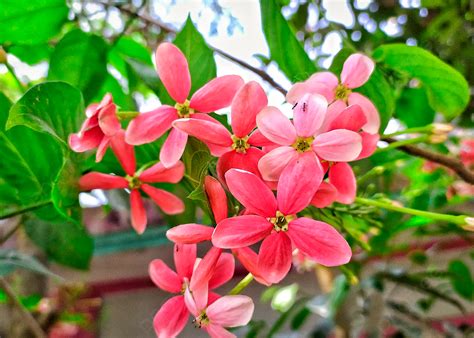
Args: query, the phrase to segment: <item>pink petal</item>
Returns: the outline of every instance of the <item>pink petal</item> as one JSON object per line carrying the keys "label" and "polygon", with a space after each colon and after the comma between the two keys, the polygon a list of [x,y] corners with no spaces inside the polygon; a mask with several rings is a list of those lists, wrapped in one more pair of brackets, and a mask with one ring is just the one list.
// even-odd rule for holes
{"label": "pink petal", "polygon": [[368,98],[358,93],[353,92],[349,95],[348,100],[348,105],[359,105],[363,110],[367,120],[367,123],[361,128],[365,131],[369,133],[374,134],[378,133],[380,126],[380,117],[376,107],[374,105]]}
{"label": "pink petal", "polygon": [[277,192],[278,208],[284,215],[296,214],[308,206],[319,186],[323,178],[324,174],[323,170],[318,160],[313,152],[306,152],[299,155],[297,160],[291,162],[282,172],[278,184]]}
{"label": "pink petal", "polygon": [[366,158],[370,156],[374,153],[377,148],[377,144],[380,139],[380,138],[379,134],[370,134],[366,132],[362,132],[359,134],[362,138],[362,150],[357,159],[361,159]]}
{"label": "pink petal", "polygon": [[190,101],[190,107],[201,113],[207,113],[227,107],[230,105],[236,93],[244,83],[243,79],[239,76],[235,75],[226,75],[220,77],[214,78],[193,94],[193,95]]}
{"label": "pink petal", "polygon": [[329,128],[332,123],[347,106],[346,102],[342,100],[337,100],[335,101],[334,101],[328,106],[325,120],[323,124],[318,132],[318,134],[332,130]]}
{"label": "pink petal", "polygon": [[126,131],[125,139],[127,143],[134,145],[138,145],[153,142],[165,133],[169,129],[171,128],[171,123],[178,118],[176,108],[164,105],[152,111],[140,114],[133,119],[129,124]]}
{"label": "pink petal", "polygon": [[97,149],[96,154],[96,161],[97,163],[101,161],[103,158],[109,146],[110,146],[111,138],[104,136]]}
{"label": "pink petal", "polygon": [[254,310],[254,305],[252,300],[250,297],[242,295],[227,295],[229,296],[224,296],[218,299],[208,307],[206,313],[209,318],[211,323],[226,327],[234,327],[246,325],[251,320]]}
{"label": "pink petal", "polygon": [[192,244],[199,243],[204,241],[211,240],[212,234],[215,228],[199,224],[190,223],[188,224],[183,224],[172,228],[167,231],[166,235],[168,239],[175,243],[186,244]]}
{"label": "pink petal", "polygon": [[334,90],[338,84],[338,79],[333,73],[329,72],[319,72],[312,75],[309,79],[304,82],[300,82],[295,84],[290,90],[287,94],[286,98],[288,103],[294,104],[300,100],[305,94],[319,94],[324,96],[327,100],[329,102],[333,101],[334,97]]}
{"label": "pink petal", "polygon": [[133,189],[130,194],[131,218],[131,222],[132,226],[138,234],[142,234],[145,231],[147,223],[147,217],[142,198],[139,191],[137,189]]}
{"label": "pink petal", "polygon": [[349,130],[357,132],[366,124],[367,120],[365,115],[362,109],[359,105],[351,105],[346,108],[342,111],[339,114],[331,123],[328,130],[343,129]]}
{"label": "pink petal", "polygon": [[359,134],[352,131],[341,129],[337,129],[318,135],[315,139],[312,145],[313,150],[317,153],[317,155],[323,159],[328,161],[345,162],[355,160],[362,150],[362,140]]}
{"label": "pink petal", "polygon": [[235,198],[247,208],[249,212],[252,212],[265,217],[272,217],[276,214],[277,206],[276,200],[272,192],[259,177],[249,172],[238,169],[230,169],[225,175],[226,181],[230,191]]}
{"label": "pink petal", "polygon": [[211,338],[234,338],[237,336],[235,335],[219,325],[215,325],[211,323],[212,324],[210,324],[204,328]]}
{"label": "pink petal", "polygon": [[[184,295],[184,301],[186,306],[188,310],[194,317],[198,317],[203,309],[205,308],[205,305],[201,307],[201,303],[199,307],[196,303],[196,301],[194,298],[194,294],[192,294],[190,289],[188,288],[190,287],[186,287]],[[196,293],[197,298],[200,300],[203,298],[202,295],[203,291],[205,293],[207,289],[206,287],[205,289],[198,290],[201,294],[200,296],[199,293]]]}
{"label": "pink petal", "polygon": [[231,123],[234,134],[238,137],[243,137],[248,135],[256,126],[256,116],[268,103],[267,97],[262,87],[256,81],[250,81],[239,90],[232,101],[231,116]]}
{"label": "pink petal", "polygon": [[184,152],[187,143],[188,135],[184,132],[175,128],[172,128],[166,140],[161,149],[160,154],[160,160],[164,167],[169,168],[174,167],[181,157]]}
{"label": "pink petal", "polygon": [[265,218],[257,215],[245,215],[225,219],[217,225],[212,236],[212,244],[221,248],[237,248],[249,246],[261,240],[270,234],[273,225]]}
{"label": "pink petal", "polygon": [[266,281],[261,275],[258,269],[258,256],[253,250],[248,247],[243,247],[241,248],[237,248],[232,250],[233,253],[249,273],[253,275],[256,281],[264,285],[269,286],[272,284]]}
{"label": "pink petal", "polygon": [[258,163],[258,167],[263,179],[267,181],[278,181],[282,171],[285,169],[288,164],[296,159],[298,155],[297,151],[293,147],[287,146],[282,146],[272,150],[263,156]]}
{"label": "pink petal", "polygon": [[174,262],[178,276],[182,279],[186,278],[189,280],[193,274],[194,266],[196,259],[197,246],[194,244],[174,244]]}
{"label": "pink petal", "polygon": [[112,136],[116,133],[121,129],[121,125],[116,114],[116,105],[112,103],[101,109],[98,115],[98,122],[100,127],[104,134],[108,136]]}
{"label": "pink petal", "polygon": [[257,116],[257,124],[260,131],[266,138],[275,143],[282,145],[289,145],[293,144],[296,139],[296,131],[293,125],[289,119],[276,107],[268,106],[261,111]]}
{"label": "pink petal", "polygon": [[76,152],[84,152],[98,147],[102,140],[104,135],[100,128],[96,127],[83,133],[70,134],[68,139],[68,143],[71,149]]}
{"label": "pink petal", "polygon": [[162,306],[155,316],[153,322],[154,329],[158,338],[169,338],[178,336],[184,328],[188,320],[189,316],[189,312],[185,304],[183,296],[175,296],[166,301]]}
{"label": "pink petal", "polygon": [[361,86],[368,81],[374,69],[375,65],[373,61],[365,55],[358,53],[349,56],[344,63],[343,68],[341,74],[341,82],[349,88],[356,88]]}
{"label": "pink petal", "polygon": [[169,192],[161,189],[159,189],[147,184],[142,184],[141,188],[162,210],[165,213],[171,215],[178,214],[183,212],[185,208],[184,204],[180,198]]}
{"label": "pink petal", "polygon": [[264,278],[271,283],[278,283],[287,275],[291,267],[292,261],[292,248],[290,238],[282,231],[273,233],[264,240],[260,248],[258,263],[259,270]]}
{"label": "pink petal", "polygon": [[120,176],[105,174],[97,172],[89,172],[81,177],[79,181],[79,187],[81,191],[88,191],[94,189],[102,189],[106,190],[113,189],[124,189],[129,187],[128,181],[124,178]]}
{"label": "pink petal", "polygon": [[127,175],[133,176],[135,174],[136,166],[136,161],[135,157],[134,146],[131,145],[125,142],[125,131],[121,130],[115,134],[110,140],[110,145],[115,155],[122,166]]}
{"label": "pink petal", "polygon": [[258,129],[255,129],[251,134],[247,142],[251,145],[259,147],[270,146],[274,146],[275,144],[264,136]]}
{"label": "pink petal", "polygon": [[222,253],[218,261],[212,276],[209,282],[209,289],[214,289],[219,287],[231,280],[234,274],[235,266],[235,261],[233,255],[228,253]]}
{"label": "pink petal", "polygon": [[189,94],[191,86],[191,79],[189,71],[188,63],[184,55],[177,47],[170,43],[161,43],[156,50],[155,58],[158,75],[172,98],[179,103],[183,103],[187,98]]}
{"label": "pink petal", "polygon": [[199,289],[205,286],[207,289],[208,283],[212,276],[217,263],[222,251],[221,249],[213,246],[203,258],[198,265],[194,271],[191,279],[190,286],[191,290]]}
{"label": "pink petal", "polygon": [[231,134],[222,124],[218,123],[214,123],[206,120],[189,118],[185,118],[183,119],[179,119],[173,122],[173,126],[186,133],[197,138],[202,141],[212,143],[221,146],[232,146]]}
{"label": "pink petal", "polygon": [[354,202],[356,195],[357,186],[356,181],[353,170],[349,164],[343,162],[337,163],[331,166],[329,170],[329,181],[336,189],[338,193],[336,201],[346,204],[350,204]]}
{"label": "pink petal", "polygon": [[180,277],[172,270],[160,259],[156,259],[151,261],[149,265],[149,275],[154,284],[158,286],[162,290],[172,293],[180,293],[182,286],[182,281]]}
{"label": "pink petal", "polygon": [[250,147],[246,153],[239,153],[235,151],[231,151],[227,153],[220,157],[217,163],[217,169],[218,177],[223,181],[225,181],[225,173],[232,168],[245,170],[254,174],[260,176],[258,165],[259,161],[264,154],[261,150],[254,147]]}
{"label": "pink petal", "polygon": [[184,170],[185,170],[183,162],[179,161],[173,166],[169,168],[164,167],[163,163],[158,163],[152,166],[145,170],[139,175],[139,179],[143,182],[153,183],[154,182],[159,182],[178,183],[182,178],[184,174]]}
{"label": "pink petal", "polygon": [[204,180],[204,186],[210,206],[214,216],[215,222],[217,223],[226,218],[227,218],[228,214],[227,196],[221,184],[218,180],[213,177],[208,175]]}
{"label": "pink petal", "polygon": [[326,223],[303,217],[290,222],[289,229],[287,233],[290,237],[294,245],[304,253],[317,262],[326,266],[336,266],[346,264],[350,259],[352,254],[351,249],[346,241],[333,227]]}
{"label": "pink petal", "polygon": [[311,95],[306,93],[298,102],[294,109],[294,118],[293,122],[298,136],[307,137],[314,136],[323,123],[324,122],[328,104],[327,100],[323,96],[316,94]]}
{"label": "pink petal", "polygon": [[313,197],[311,204],[318,208],[324,208],[330,205],[336,200],[338,193],[336,188],[331,184],[326,182],[322,182],[317,191]]}
{"label": "pink petal", "polygon": [[[88,105],[86,109],[85,113],[88,119],[94,116],[98,113],[98,109],[100,105],[97,103],[93,103],[89,105]],[[102,102],[105,98],[105,95],[104,98],[103,97]],[[108,97],[111,98],[111,96]]]}

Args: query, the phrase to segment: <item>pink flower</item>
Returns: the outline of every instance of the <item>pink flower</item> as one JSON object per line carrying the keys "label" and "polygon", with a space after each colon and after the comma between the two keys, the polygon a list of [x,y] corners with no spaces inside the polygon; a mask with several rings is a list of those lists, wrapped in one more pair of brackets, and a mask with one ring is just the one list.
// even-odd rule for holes
{"label": "pink flower", "polygon": [[380,126],[380,118],[377,109],[368,98],[351,90],[361,86],[368,81],[375,67],[374,62],[366,56],[360,53],[356,53],[349,56],[345,62],[341,74],[341,83],[338,78],[330,72],[319,72],[314,74],[306,81],[297,83],[291,88],[286,97],[288,102],[294,104],[300,100],[306,93],[315,94],[320,94],[324,96],[330,104],[329,115],[333,109],[340,110],[343,106],[357,104],[361,106],[368,120],[363,127],[363,130],[372,134],[377,134]]}
{"label": "pink flower", "polygon": [[249,246],[263,239],[258,258],[258,270],[266,281],[270,283],[277,283],[285,277],[291,266],[291,260],[293,248],[297,248],[316,261],[324,265],[333,266],[344,264],[350,260],[351,250],[344,238],[330,225],[304,217],[299,218],[296,214],[304,209],[310,203],[317,187],[316,177],[313,170],[308,170],[308,163],[314,162],[310,156],[303,156],[291,163],[284,169],[278,182],[277,199],[261,179],[252,173],[236,169],[229,170],[226,174],[227,183],[231,192],[246,208],[249,214],[225,219],[218,224],[212,236],[212,241],[215,246],[223,248],[240,248]]}
{"label": "pink flower", "polygon": [[302,97],[294,109],[294,118],[293,123],[288,119],[276,107],[266,107],[257,117],[257,124],[261,133],[271,141],[280,145],[263,156],[260,160],[258,166],[263,178],[269,181],[277,181],[283,169],[292,161],[304,155],[311,159],[315,164],[310,164],[316,169],[312,172],[320,179],[316,181],[317,186],[322,181],[323,173],[317,157],[327,161],[345,162],[357,159],[362,149],[362,140],[359,134],[351,130],[343,129],[337,129],[320,132],[326,117],[327,101],[323,96],[317,94],[307,95]]}
{"label": "pink flower", "polygon": [[149,184],[161,182],[177,183],[181,180],[184,174],[184,164],[181,162],[176,163],[173,167],[165,168],[160,162],[142,171],[136,171],[136,164],[134,150],[133,146],[128,145],[124,140],[124,133],[123,130],[111,139],[111,147],[124,168],[126,175],[125,177],[118,176],[96,172],[90,172],[81,177],[79,184],[81,191],[87,191],[93,189],[130,189],[131,220],[133,228],[140,234],[146,230],[147,218],[140,190],[147,194],[166,214],[177,214],[184,211],[184,204],[178,197],[171,193],[162,189],[159,189]]}
{"label": "pink flower", "polygon": [[187,142],[187,133],[172,127],[172,122],[177,119],[191,117],[207,121],[216,121],[206,114],[229,106],[237,90],[244,84],[240,76],[231,75],[215,78],[193,94],[190,100],[187,99],[191,89],[191,79],[187,60],[184,55],[177,47],[170,43],[163,43],[158,46],[155,56],[158,74],[169,94],[177,103],[173,106],[164,105],[150,112],[141,114],[131,121],[126,131],[126,143],[137,145],[152,142],[161,136],[168,130],[172,128],[160,152],[160,160],[165,167],[171,167],[181,158]]}
{"label": "pink flower", "polygon": [[206,305],[219,297],[218,295],[213,293],[207,294],[207,289],[214,289],[224,284],[232,278],[234,271],[234,260],[231,254],[221,254],[221,250],[214,248],[211,249],[202,260],[196,258],[196,245],[184,245],[176,244],[174,248],[174,259],[176,272],[170,269],[162,260],[158,259],[153,260],[149,266],[149,275],[153,282],[162,290],[179,295],[173,297],[167,300],[156,314],[154,318],[154,325],[155,331],[158,337],[176,337],[183,329],[189,317],[189,312],[185,304],[184,295],[186,290],[194,292],[194,290],[206,290],[205,299]]}
{"label": "pink flower", "polygon": [[473,164],[474,164],[474,139],[466,139],[461,142],[461,148],[460,155],[462,163],[466,166],[469,167]]}
{"label": "pink flower", "polygon": [[99,104],[92,104],[87,107],[86,112],[87,117],[78,133],[69,135],[69,145],[74,152],[84,152],[98,147],[96,154],[96,162],[101,161],[110,143],[110,139],[122,128],[116,114],[116,105],[113,103],[111,94],[107,93]]}
{"label": "pink flower", "polygon": [[197,119],[193,116],[190,118],[180,119],[173,122],[173,126],[186,133],[199,139],[208,145],[213,155],[219,157],[217,165],[217,172],[220,179],[224,182],[224,175],[226,171],[232,168],[237,168],[249,171],[259,176],[258,162],[264,153],[256,146],[262,146],[269,141],[264,139],[260,133],[250,133],[256,128],[256,116],[267,104],[267,98],[264,91],[258,83],[251,81],[242,87],[237,93],[232,102],[231,109],[231,120],[232,134],[219,122],[215,123],[201,119]]}
{"label": "pink flower", "polygon": [[230,295],[219,298],[209,305],[199,300],[206,299],[207,289],[196,290],[192,293],[187,289],[185,293],[185,298],[186,306],[195,318],[194,320],[195,326],[204,330],[213,338],[231,338],[236,336],[224,328],[227,327],[236,327],[248,324],[252,317],[254,310],[254,305],[251,297],[240,295]]}

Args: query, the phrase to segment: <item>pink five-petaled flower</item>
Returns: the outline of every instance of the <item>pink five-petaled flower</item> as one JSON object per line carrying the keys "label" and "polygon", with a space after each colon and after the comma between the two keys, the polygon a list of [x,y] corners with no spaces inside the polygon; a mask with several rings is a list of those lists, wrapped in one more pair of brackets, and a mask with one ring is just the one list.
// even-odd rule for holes
{"label": "pink five-petaled flower", "polygon": [[[224,284],[231,279],[234,273],[234,260],[231,254],[225,253],[221,254],[220,250],[215,248],[211,249],[202,260],[196,258],[196,244],[188,245],[176,244],[174,248],[174,260],[176,272],[170,269],[162,260],[158,259],[153,260],[149,266],[149,274],[153,282],[162,290],[179,295],[173,297],[167,300],[156,314],[154,318],[154,326],[156,334],[160,338],[176,337],[183,329],[186,324],[189,317],[189,312],[186,307],[184,299],[184,295],[185,291],[203,290],[214,289]],[[214,293],[209,293],[203,301],[206,305],[212,302],[220,296]]]}
{"label": "pink five-petaled flower", "polygon": [[283,169],[293,160],[305,155],[311,158],[318,163],[318,168],[311,173],[320,179],[315,182],[319,186],[324,174],[317,157],[327,161],[345,162],[356,159],[362,148],[362,141],[360,135],[352,130],[342,129],[336,129],[325,132],[320,130],[326,118],[327,102],[323,96],[317,94],[311,95],[307,94],[300,99],[294,109],[294,116],[293,123],[278,109],[274,107],[264,108],[257,117],[257,125],[262,134],[271,141],[280,145],[263,156],[260,160],[258,166],[263,178],[268,181],[277,181]]}
{"label": "pink five-petaled flower", "polygon": [[208,145],[213,155],[219,157],[217,165],[217,172],[220,180],[224,182],[224,175],[226,171],[232,168],[237,168],[249,171],[259,176],[258,162],[264,153],[255,146],[262,146],[262,136],[257,132],[251,133],[256,126],[256,116],[267,104],[267,98],[265,92],[258,83],[251,81],[243,86],[237,93],[232,101],[231,110],[231,120],[232,134],[220,123],[217,124],[206,120],[192,118],[180,119],[173,122],[173,126],[199,139]]}
{"label": "pink five-petaled flower", "polygon": [[294,104],[300,100],[306,93],[319,94],[324,96],[330,104],[329,111],[329,118],[333,109],[340,111],[343,106],[357,104],[361,106],[367,118],[367,122],[363,127],[364,131],[373,134],[377,133],[380,126],[380,118],[377,109],[369,99],[361,94],[352,91],[352,89],[358,88],[368,81],[375,67],[374,62],[366,56],[359,53],[349,55],[343,66],[340,84],[337,77],[332,72],[319,72],[314,74],[306,81],[294,84],[286,96],[288,102]]}
{"label": "pink five-petaled flower", "polygon": [[82,191],[86,191],[94,189],[130,189],[131,222],[133,227],[139,235],[146,230],[147,218],[143,200],[140,194],[140,190],[144,191],[166,214],[177,214],[184,211],[184,203],[175,195],[167,191],[155,187],[149,184],[161,182],[176,183],[180,181],[184,174],[184,164],[180,161],[170,168],[165,168],[160,162],[142,171],[136,171],[136,161],[133,147],[124,142],[123,130],[111,139],[111,147],[121,163],[127,176],[124,177],[96,172],[90,172],[81,177],[79,181],[79,186]]}
{"label": "pink five-petaled flower", "polygon": [[[218,122],[206,114],[230,105],[235,94],[244,83],[240,76],[232,75],[217,77],[209,82],[193,94],[190,100],[187,99],[191,89],[191,78],[187,61],[184,55],[177,47],[170,43],[163,43],[158,46],[155,56],[158,75],[170,95],[176,102],[175,106],[164,105],[150,112],[140,114],[130,122],[126,132],[126,141],[130,144],[137,145],[152,142],[161,136],[172,127],[172,122],[177,119],[190,117]],[[180,158],[186,146],[188,135],[179,129],[172,128],[160,152],[160,160],[166,168],[175,164]]]}
{"label": "pink five-petaled flower", "polygon": [[277,199],[262,180],[252,173],[236,169],[229,170],[225,175],[230,192],[246,207],[248,214],[225,219],[218,224],[212,236],[212,241],[215,246],[223,248],[239,248],[251,245],[263,239],[258,256],[258,270],[263,278],[270,283],[277,283],[285,277],[291,267],[292,247],[297,248],[319,263],[328,266],[334,266],[347,263],[351,256],[351,249],[343,237],[331,225],[304,217],[298,218],[296,214],[304,209],[309,203],[314,194],[316,188],[315,177],[312,170],[308,170],[308,164],[313,160],[307,156],[303,156],[291,163],[283,171],[278,182]]}
{"label": "pink five-petaled flower", "polygon": [[195,318],[194,321],[195,326],[204,330],[213,338],[232,338],[237,337],[233,334],[224,328],[227,327],[236,327],[246,325],[252,317],[254,310],[254,303],[250,297],[242,295],[229,295],[219,298],[209,305],[201,301],[206,298],[207,290],[203,289],[196,290],[192,293],[187,289],[185,293],[185,302],[188,309]]}
{"label": "pink five-petaled flower", "polygon": [[101,161],[110,143],[111,138],[122,128],[116,114],[116,105],[113,103],[111,94],[107,93],[99,104],[92,104],[87,107],[86,112],[87,117],[78,133],[69,135],[69,145],[74,152],[84,152],[93,149],[98,148],[96,154],[96,162]]}

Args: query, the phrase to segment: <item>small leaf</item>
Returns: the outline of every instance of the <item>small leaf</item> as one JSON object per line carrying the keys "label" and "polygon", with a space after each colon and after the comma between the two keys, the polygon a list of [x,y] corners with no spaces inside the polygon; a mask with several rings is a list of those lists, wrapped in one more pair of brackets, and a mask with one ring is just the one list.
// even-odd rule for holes
{"label": "small leaf", "polygon": [[449,263],[448,271],[451,275],[451,284],[453,288],[459,295],[467,300],[472,301],[474,298],[474,280],[469,269],[465,263],[459,260],[454,260]]}
{"label": "small leaf", "polygon": [[17,268],[21,268],[29,270],[41,274],[56,278],[60,278],[60,277],[47,269],[43,264],[38,261],[33,257],[17,251],[10,249],[0,249],[0,276],[8,274],[12,272]]}

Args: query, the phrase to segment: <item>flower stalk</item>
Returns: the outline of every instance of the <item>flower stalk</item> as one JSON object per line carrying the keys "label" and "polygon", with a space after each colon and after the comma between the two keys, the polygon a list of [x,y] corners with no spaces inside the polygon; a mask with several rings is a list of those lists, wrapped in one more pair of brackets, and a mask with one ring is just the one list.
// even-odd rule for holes
{"label": "flower stalk", "polygon": [[241,293],[250,283],[254,278],[252,274],[250,273],[249,273],[229,292],[229,295],[237,295]]}

